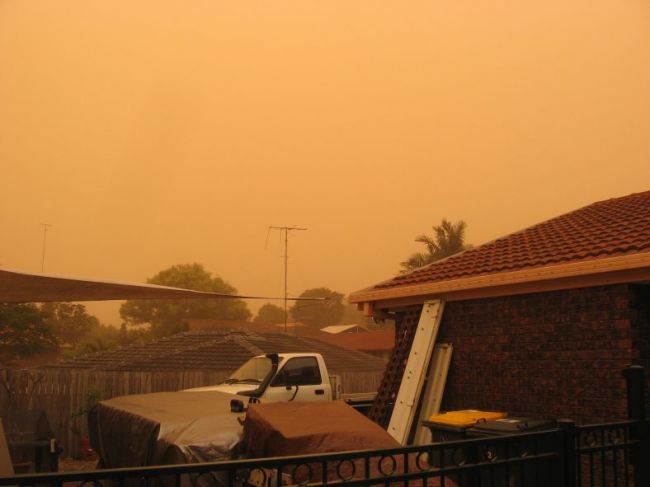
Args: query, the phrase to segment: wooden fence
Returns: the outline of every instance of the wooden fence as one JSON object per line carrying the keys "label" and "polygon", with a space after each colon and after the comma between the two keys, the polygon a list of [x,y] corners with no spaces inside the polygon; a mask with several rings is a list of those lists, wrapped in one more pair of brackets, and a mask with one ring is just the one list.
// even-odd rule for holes
{"label": "wooden fence", "polygon": [[[57,440],[64,450],[62,455],[77,457],[79,440],[88,436],[86,416],[89,408],[95,400],[125,395],[178,390],[220,383],[228,376],[228,372],[200,370],[152,372],[136,371],[108,371],[88,369],[58,368],[20,370],[0,369],[0,414],[6,432],[24,431],[24,416],[27,411],[44,411]],[[352,372],[332,371],[340,377],[342,393],[369,392],[377,390],[383,372]]]}

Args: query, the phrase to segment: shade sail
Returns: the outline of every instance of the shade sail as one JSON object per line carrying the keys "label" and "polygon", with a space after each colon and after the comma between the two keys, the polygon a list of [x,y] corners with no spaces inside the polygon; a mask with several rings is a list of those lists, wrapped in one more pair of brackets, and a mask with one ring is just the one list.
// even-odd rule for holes
{"label": "shade sail", "polygon": [[[142,284],[50,275],[30,273],[0,269],[0,302],[10,303],[31,302],[86,301],[93,301],[139,299],[180,299],[184,298],[197,299],[280,299],[271,297],[234,295],[213,292],[199,291],[148,284]],[[293,300],[302,300],[306,298],[286,298]]]}

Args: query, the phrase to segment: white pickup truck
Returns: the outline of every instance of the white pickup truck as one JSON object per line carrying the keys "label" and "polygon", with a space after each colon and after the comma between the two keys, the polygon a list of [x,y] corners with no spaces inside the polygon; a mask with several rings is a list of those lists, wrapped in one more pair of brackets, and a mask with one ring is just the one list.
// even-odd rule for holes
{"label": "white pickup truck", "polygon": [[249,397],[255,402],[306,401],[331,401],[334,396],[326,365],[322,356],[317,353],[281,353],[261,355],[252,358],[245,363],[224,381],[217,385],[194,388],[185,391],[190,392],[217,391]]}

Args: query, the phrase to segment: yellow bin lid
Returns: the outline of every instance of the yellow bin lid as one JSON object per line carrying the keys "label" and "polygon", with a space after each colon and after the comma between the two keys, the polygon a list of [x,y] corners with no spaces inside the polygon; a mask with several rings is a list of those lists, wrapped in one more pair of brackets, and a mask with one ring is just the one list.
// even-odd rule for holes
{"label": "yellow bin lid", "polygon": [[480,422],[504,418],[508,415],[504,412],[496,412],[476,410],[457,410],[444,413],[432,415],[428,421],[446,424],[451,426],[468,427]]}

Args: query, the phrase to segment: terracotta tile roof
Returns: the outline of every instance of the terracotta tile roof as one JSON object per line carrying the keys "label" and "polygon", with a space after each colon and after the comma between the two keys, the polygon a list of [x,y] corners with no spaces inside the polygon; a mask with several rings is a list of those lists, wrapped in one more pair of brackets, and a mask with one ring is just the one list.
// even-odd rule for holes
{"label": "terracotta tile roof", "polygon": [[205,331],[192,331],[171,336],[140,345],[134,345],[85,355],[59,364],[53,367],[78,368],[92,368],[102,370],[186,370],[209,369],[215,371],[221,370],[229,373],[235,370],[248,359],[258,354],[277,352],[314,352],[322,354],[331,373],[362,371],[384,371],[385,361],[365,353],[347,349],[309,337],[298,337],[281,333],[252,332],[247,330],[207,330]]}
{"label": "terracotta tile roof", "polygon": [[650,190],[623,197],[597,202],[587,206],[434,263],[376,285],[372,289],[384,289],[416,284],[440,282],[450,280],[569,263],[640,253],[650,252]]}

